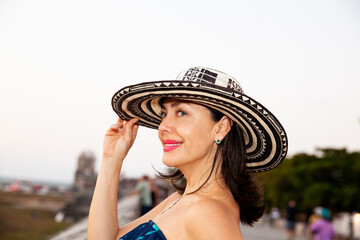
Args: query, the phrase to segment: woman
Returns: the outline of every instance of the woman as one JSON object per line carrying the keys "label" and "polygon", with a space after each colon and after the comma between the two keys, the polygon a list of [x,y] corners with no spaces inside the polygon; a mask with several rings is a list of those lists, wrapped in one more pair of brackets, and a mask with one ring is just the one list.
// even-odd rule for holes
{"label": "woman", "polygon": [[321,208],[320,213],[320,218],[311,224],[310,229],[313,234],[314,238],[314,240],[331,240],[335,238],[335,231],[333,226],[331,222],[331,214],[328,208]]}
{"label": "woman", "polygon": [[[116,93],[112,100],[113,109],[121,118],[107,132],[105,136],[103,158],[89,214],[88,239],[238,239],[242,239],[239,223],[251,225],[262,216],[264,209],[261,191],[251,173],[266,171],[275,167],[285,158],[287,151],[287,137],[281,125],[271,113],[260,104],[244,94],[240,86],[235,79],[219,71],[202,67],[193,67],[180,74],[176,80],[143,83],[123,88]],[[178,190],[145,215],[120,228],[117,223],[117,185],[122,163],[135,139],[139,125],[158,129],[158,135],[164,149],[163,164],[176,169],[170,175],[160,174],[163,178],[168,178]]]}

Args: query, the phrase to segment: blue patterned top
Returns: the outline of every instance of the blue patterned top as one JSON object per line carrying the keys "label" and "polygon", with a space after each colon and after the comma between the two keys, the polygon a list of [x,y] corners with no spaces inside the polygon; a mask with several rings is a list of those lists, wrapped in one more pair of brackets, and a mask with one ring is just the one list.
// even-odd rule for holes
{"label": "blue patterned top", "polygon": [[119,240],[166,240],[166,238],[162,232],[156,224],[151,220],[150,221],[145,223],[141,224],[120,238]]}

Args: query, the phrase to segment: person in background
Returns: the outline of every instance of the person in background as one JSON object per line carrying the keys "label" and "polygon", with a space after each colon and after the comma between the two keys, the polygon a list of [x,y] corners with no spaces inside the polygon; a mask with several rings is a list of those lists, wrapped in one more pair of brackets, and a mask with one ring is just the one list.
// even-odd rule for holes
{"label": "person in background", "polygon": [[296,219],[297,211],[296,203],[294,200],[290,200],[287,205],[285,210],[286,224],[285,229],[286,227],[286,236],[288,240],[293,240],[295,236]]}
{"label": "person in background", "polygon": [[310,229],[310,223],[311,219],[310,221],[312,215],[314,214],[313,209],[312,207],[308,205],[305,210],[305,214],[304,229],[304,234],[308,240],[312,240],[312,235]]}
{"label": "person in background", "polygon": [[280,212],[278,208],[277,207],[273,207],[270,212],[270,226],[274,226],[275,225],[276,227],[277,220],[280,219]]}
{"label": "person in background", "polygon": [[331,216],[330,211],[326,208],[322,208],[321,211],[321,215],[320,219],[317,220],[311,224],[310,229],[314,236],[314,240],[330,240],[334,239],[335,235],[335,232],[333,226],[331,222]]}
{"label": "person in background", "polygon": [[313,214],[313,208],[311,206],[307,206],[305,210],[305,220],[304,222],[306,228],[309,224],[310,218]]}
{"label": "person in background", "polygon": [[321,212],[323,208],[324,207],[319,206],[315,206],[317,207],[313,208],[312,213],[309,218],[306,230],[306,236],[307,236],[309,240],[313,240],[314,236],[310,228],[311,224],[315,222],[316,221],[321,218]]}
{"label": "person in background", "polygon": [[151,190],[151,186],[150,181],[148,176],[145,175],[141,177],[141,178],[137,184],[135,188],[135,189],[140,195],[140,216],[144,215],[145,214],[151,210],[153,203]]}

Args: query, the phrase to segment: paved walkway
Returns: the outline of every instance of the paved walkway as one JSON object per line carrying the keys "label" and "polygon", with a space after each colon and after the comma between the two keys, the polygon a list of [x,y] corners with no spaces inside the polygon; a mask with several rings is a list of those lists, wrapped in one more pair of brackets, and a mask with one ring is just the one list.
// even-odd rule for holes
{"label": "paved walkway", "polygon": [[[254,225],[256,226],[252,227],[241,226],[241,230],[243,235],[244,240],[265,240],[263,239],[270,240],[286,240],[285,232],[283,229],[279,228],[270,227],[269,225],[256,224]],[[306,239],[302,236],[296,236],[294,240],[304,240]]]}

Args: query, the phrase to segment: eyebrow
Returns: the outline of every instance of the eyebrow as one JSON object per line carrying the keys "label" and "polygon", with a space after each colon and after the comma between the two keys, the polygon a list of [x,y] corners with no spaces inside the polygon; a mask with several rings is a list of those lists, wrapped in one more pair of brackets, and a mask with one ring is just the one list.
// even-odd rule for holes
{"label": "eyebrow", "polygon": [[[169,105],[172,107],[176,107],[183,103],[184,102],[174,102]],[[161,104],[161,109],[164,109],[165,111],[165,108],[163,104]]]}

